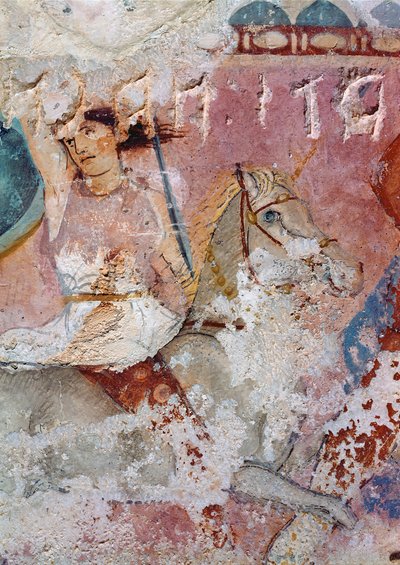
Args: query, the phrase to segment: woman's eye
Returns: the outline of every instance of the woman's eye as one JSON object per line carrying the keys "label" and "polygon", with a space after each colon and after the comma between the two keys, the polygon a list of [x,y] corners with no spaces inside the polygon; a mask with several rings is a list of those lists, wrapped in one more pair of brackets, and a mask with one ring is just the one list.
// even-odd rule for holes
{"label": "woman's eye", "polygon": [[263,221],[269,224],[276,222],[280,217],[280,215],[277,211],[269,210],[265,212],[264,213],[262,217]]}

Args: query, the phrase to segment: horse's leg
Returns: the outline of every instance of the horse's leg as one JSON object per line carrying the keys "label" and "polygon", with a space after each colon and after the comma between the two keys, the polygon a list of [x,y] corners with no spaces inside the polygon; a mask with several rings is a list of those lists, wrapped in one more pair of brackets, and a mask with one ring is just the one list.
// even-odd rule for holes
{"label": "horse's leg", "polygon": [[173,374],[192,403],[191,408],[204,420],[205,424],[219,425],[218,420],[218,408],[227,401],[232,401],[231,409],[236,417],[246,429],[246,438],[238,449],[238,457],[253,458],[259,448],[262,414],[249,414],[248,405],[248,397],[252,390],[252,383],[248,380],[242,384],[233,387],[231,380],[231,367],[229,359],[224,349],[215,337],[211,335],[185,333],[178,336],[161,350],[162,357],[170,367]]}
{"label": "horse's leg", "polygon": [[[238,416],[243,416],[243,399],[248,396],[242,387],[233,387],[230,383],[230,371],[226,356],[217,340],[209,336],[197,335],[180,335],[161,351],[166,362],[171,364],[174,375],[179,381],[184,390],[190,395],[190,388],[201,385],[201,396],[208,395],[213,401],[198,408],[205,417],[205,422],[215,422],[215,408],[221,400],[232,399],[237,403],[236,410]],[[234,475],[232,485],[234,490],[251,496],[259,500],[272,500],[299,511],[311,512],[347,526],[353,525],[354,517],[339,498],[307,490],[278,474],[277,469],[287,458],[291,451],[293,442],[288,442],[287,448],[283,450],[279,461],[273,467],[262,464],[247,463]],[[263,427],[263,421],[261,413],[256,425],[248,428],[247,440],[239,453],[247,457],[256,457],[260,450],[260,437]],[[256,420],[256,414],[252,419]]]}
{"label": "horse's leg", "polygon": [[[268,461],[267,465],[269,469],[276,472],[280,471],[284,476],[288,476],[290,472],[297,468],[303,467],[305,463],[310,461],[318,452],[324,437],[323,431],[312,441],[312,445],[308,445],[304,446],[298,443],[299,433],[292,431],[288,431],[285,438],[281,438],[279,449],[275,449],[276,453],[274,461]],[[258,462],[265,463],[264,456],[263,436],[265,431],[261,425],[260,437],[261,435],[260,446],[254,456],[249,462]]]}
{"label": "horse's leg", "polygon": [[[143,484],[166,484],[173,465],[172,452],[168,445],[157,446],[159,460],[147,462],[148,457],[154,450],[155,440],[152,432],[141,425],[133,428],[117,418],[113,422],[107,418],[120,414],[121,410],[104,392],[99,385],[89,382],[74,368],[48,368],[40,370],[19,371],[14,373],[0,370],[0,450],[3,456],[0,462],[0,490],[12,495],[17,487],[15,479],[21,471],[20,483],[25,480],[24,496],[29,497],[38,491],[57,490],[64,481],[80,475],[88,477],[94,484],[104,472],[104,466],[109,465],[108,469],[117,469],[116,464],[127,468],[133,461],[140,464],[139,474],[143,479]],[[96,436],[104,433],[103,422],[107,429],[106,421],[116,429],[112,447],[98,450]],[[40,436],[40,441],[30,441],[27,436]],[[8,440],[9,434],[15,434],[15,445]],[[24,447],[26,441],[34,447],[26,451]]]}
{"label": "horse's leg", "polygon": [[77,370],[70,368],[49,368],[14,372],[0,370],[0,437],[9,433],[23,430],[32,435],[42,432],[50,431],[61,424],[70,423],[77,425],[83,425],[97,422],[120,411],[101,390],[84,380]]}
{"label": "horse's leg", "polygon": [[296,511],[308,512],[315,515],[323,517],[331,521],[336,522],[349,528],[353,527],[355,523],[355,518],[352,512],[340,498],[305,489],[297,484],[260,464],[247,463],[235,473],[232,486],[235,491],[246,495],[258,500],[267,500],[281,504]]}
{"label": "horse's leg", "polygon": [[[243,417],[244,408],[242,404],[248,396],[242,387],[232,387],[230,380],[230,370],[225,353],[218,342],[212,337],[200,335],[181,335],[176,338],[162,350],[163,359],[171,365],[174,375],[190,397],[192,387],[201,386],[201,398],[211,397],[212,401],[198,407],[205,418],[205,423],[215,422],[216,413],[215,409],[219,402],[228,398],[236,401],[236,415]],[[276,465],[273,469],[262,464],[247,463],[233,477],[232,488],[236,491],[250,496],[258,500],[268,500],[276,502],[298,511],[312,512],[317,515],[350,527],[354,524],[354,518],[351,512],[339,498],[307,490],[278,474]],[[260,446],[260,435],[263,428],[263,421],[261,413],[258,419],[254,414],[252,419],[257,420],[257,424],[248,429],[247,441],[241,450],[241,455],[254,458]],[[282,451],[282,459],[277,465],[282,464],[288,456],[293,444],[288,441],[288,448]]]}
{"label": "horse's leg", "polygon": [[[390,352],[382,350],[370,372],[363,377],[360,388],[356,389],[348,399],[342,413],[331,425],[331,429],[322,448],[318,464],[313,475],[312,488],[327,492],[342,493],[348,500],[359,495],[359,490],[384,464],[391,457],[397,458],[396,442],[400,435],[400,421],[393,407],[398,395],[398,351]],[[333,526],[306,514],[300,513],[272,542],[267,554],[266,564],[294,563],[290,556],[306,555],[310,560],[318,547],[324,543],[331,532]]]}

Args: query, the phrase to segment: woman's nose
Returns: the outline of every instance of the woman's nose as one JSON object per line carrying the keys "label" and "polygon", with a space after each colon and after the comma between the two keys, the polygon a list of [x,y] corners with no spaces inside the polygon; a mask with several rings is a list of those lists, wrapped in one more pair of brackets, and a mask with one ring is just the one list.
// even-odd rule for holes
{"label": "woman's nose", "polygon": [[86,144],[78,139],[75,138],[73,141],[74,141],[74,146],[76,154],[81,155],[85,154],[87,151],[87,149]]}

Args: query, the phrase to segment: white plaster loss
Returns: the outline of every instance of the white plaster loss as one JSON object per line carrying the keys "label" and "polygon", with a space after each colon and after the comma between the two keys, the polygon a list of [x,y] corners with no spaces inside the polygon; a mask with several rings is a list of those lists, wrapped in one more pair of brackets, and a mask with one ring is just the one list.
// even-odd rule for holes
{"label": "white plaster loss", "polygon": [[307,258],[313,255],[317,255],[320,253],[321,249],[318,241],[315,239],[296,238],[288,241],[284,244],[285,249],[289,257],[295,259]]}
{"label": "white plaster loss", "polygon": [[0,361],[25,366],[54,366],[66,364],[81,365],[109,365],[121,369],[144,360],[149,356],[153,356],[178,333],[182,320],[159,304],[154,298],[149,296],[119,303],[109,304],[109,309],[103,314],[100,301],[73,303],[67,306],[56,319],[38,329],[14,329],[3,333],[0,348]]}

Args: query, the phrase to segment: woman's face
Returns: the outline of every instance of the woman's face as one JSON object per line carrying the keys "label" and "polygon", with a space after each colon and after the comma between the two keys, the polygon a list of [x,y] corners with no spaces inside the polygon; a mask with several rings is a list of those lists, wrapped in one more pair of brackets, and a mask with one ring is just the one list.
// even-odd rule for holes
{"label": "woman's face", "polygon": [[64,138],[63,141],[72,159],[85,177],[99,177],[111,171],[119,166],[119,160],[116,141],[112,127],[96,121],[88,120],[84,120],[79,126],[74,136],[70,138]]}

